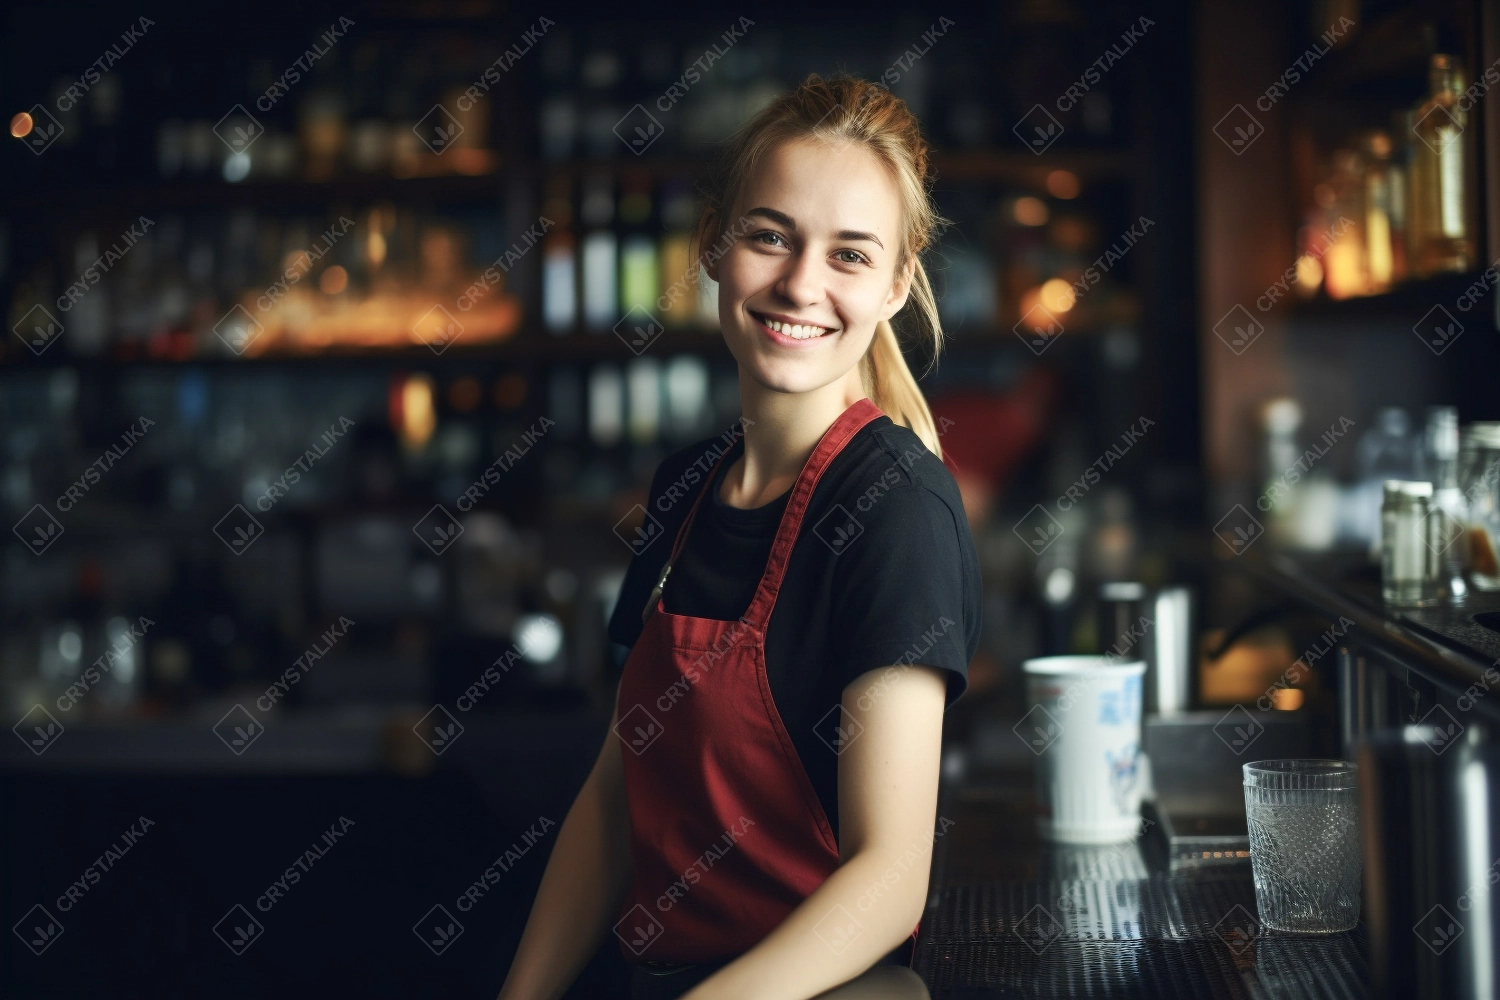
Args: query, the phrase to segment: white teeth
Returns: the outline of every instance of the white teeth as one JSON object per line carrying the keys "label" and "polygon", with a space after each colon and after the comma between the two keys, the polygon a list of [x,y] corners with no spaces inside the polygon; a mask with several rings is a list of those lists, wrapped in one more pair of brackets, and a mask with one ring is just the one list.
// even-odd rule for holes
{"label": "white teeth", "polygon": [[770,329],[795,339],[810,339],[827,333],[831,329],[817,326],[788,324],[768,318],[764,321]]}

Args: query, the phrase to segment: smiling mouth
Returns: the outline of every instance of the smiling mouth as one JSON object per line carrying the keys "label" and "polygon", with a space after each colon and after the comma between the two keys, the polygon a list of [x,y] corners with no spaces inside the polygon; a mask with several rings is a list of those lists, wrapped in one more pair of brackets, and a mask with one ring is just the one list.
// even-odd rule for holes
{"label": "smiling mouth", "polygon": [[770,318],[763,314],[752,312],[750,313],[756,320],[769,329],[783,336],[798,340],[805,340],[814,339],[835,331],[835,328],[806,324],[793,324]]}

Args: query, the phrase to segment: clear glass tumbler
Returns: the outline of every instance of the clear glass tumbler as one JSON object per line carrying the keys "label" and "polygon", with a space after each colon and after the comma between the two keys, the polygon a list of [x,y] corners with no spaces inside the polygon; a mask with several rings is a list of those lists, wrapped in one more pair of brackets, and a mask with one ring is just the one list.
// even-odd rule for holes
{"label": "clear glass tumbler", "polygon": [[1356,763],[1337,760],[1265,760],[1242,765],[1253,878],[1261,926],[1278,931],[1320,934],[1351,930],[1358,922],[1361,902],[1362,854]]}

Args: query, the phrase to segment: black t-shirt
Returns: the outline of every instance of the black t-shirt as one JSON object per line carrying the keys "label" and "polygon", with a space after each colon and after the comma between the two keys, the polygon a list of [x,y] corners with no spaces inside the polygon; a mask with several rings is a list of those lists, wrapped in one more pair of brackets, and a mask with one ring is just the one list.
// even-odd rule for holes
{"label": "black t-shirt", "polygon": [[[968,664],[979,646],[982,594],[977,554],[953,476],[910,430],[881,415],[858,431],[829,465],[813,493],[770,618],[766,638],[766,665],[772,697],[834,830],[838,834],[836,735],[843,689],[864,672],[897,664],[919,664],[946,670],[948,706],[966,689]],[[726,505],[719,494],[726,470],[743,452],[743,437],[736,432],[696,443],[665,458],[653,477],[646,509],[664,528],[631,561],[609,624],[610,639],[632,646],[642,630],[641,612],[698,492],[708,489],[662,594],[670,614],[735,621],[747,610],[762,575],[791,490],[759,508],[741,509]],[[728,449],[712,483],[705,484],[715,459]]]}

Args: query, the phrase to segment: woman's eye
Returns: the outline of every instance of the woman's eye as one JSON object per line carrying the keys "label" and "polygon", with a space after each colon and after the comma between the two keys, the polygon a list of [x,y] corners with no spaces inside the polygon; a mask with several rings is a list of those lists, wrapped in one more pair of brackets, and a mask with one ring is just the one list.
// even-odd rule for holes
{"label": "woman's eye", "polygon": [[866,260],[863,255],[856,251],[846,249],[835,252],[839,258],[840,262],[848,264],[857,264],[862,263]]}
{"label": "woman's eye", "polygon": [[755,239],[762,242],[765,245],[777,245],[767,241],[780,241],[785,242],[779,234],[771,231],[763,231],[756,234]]}

